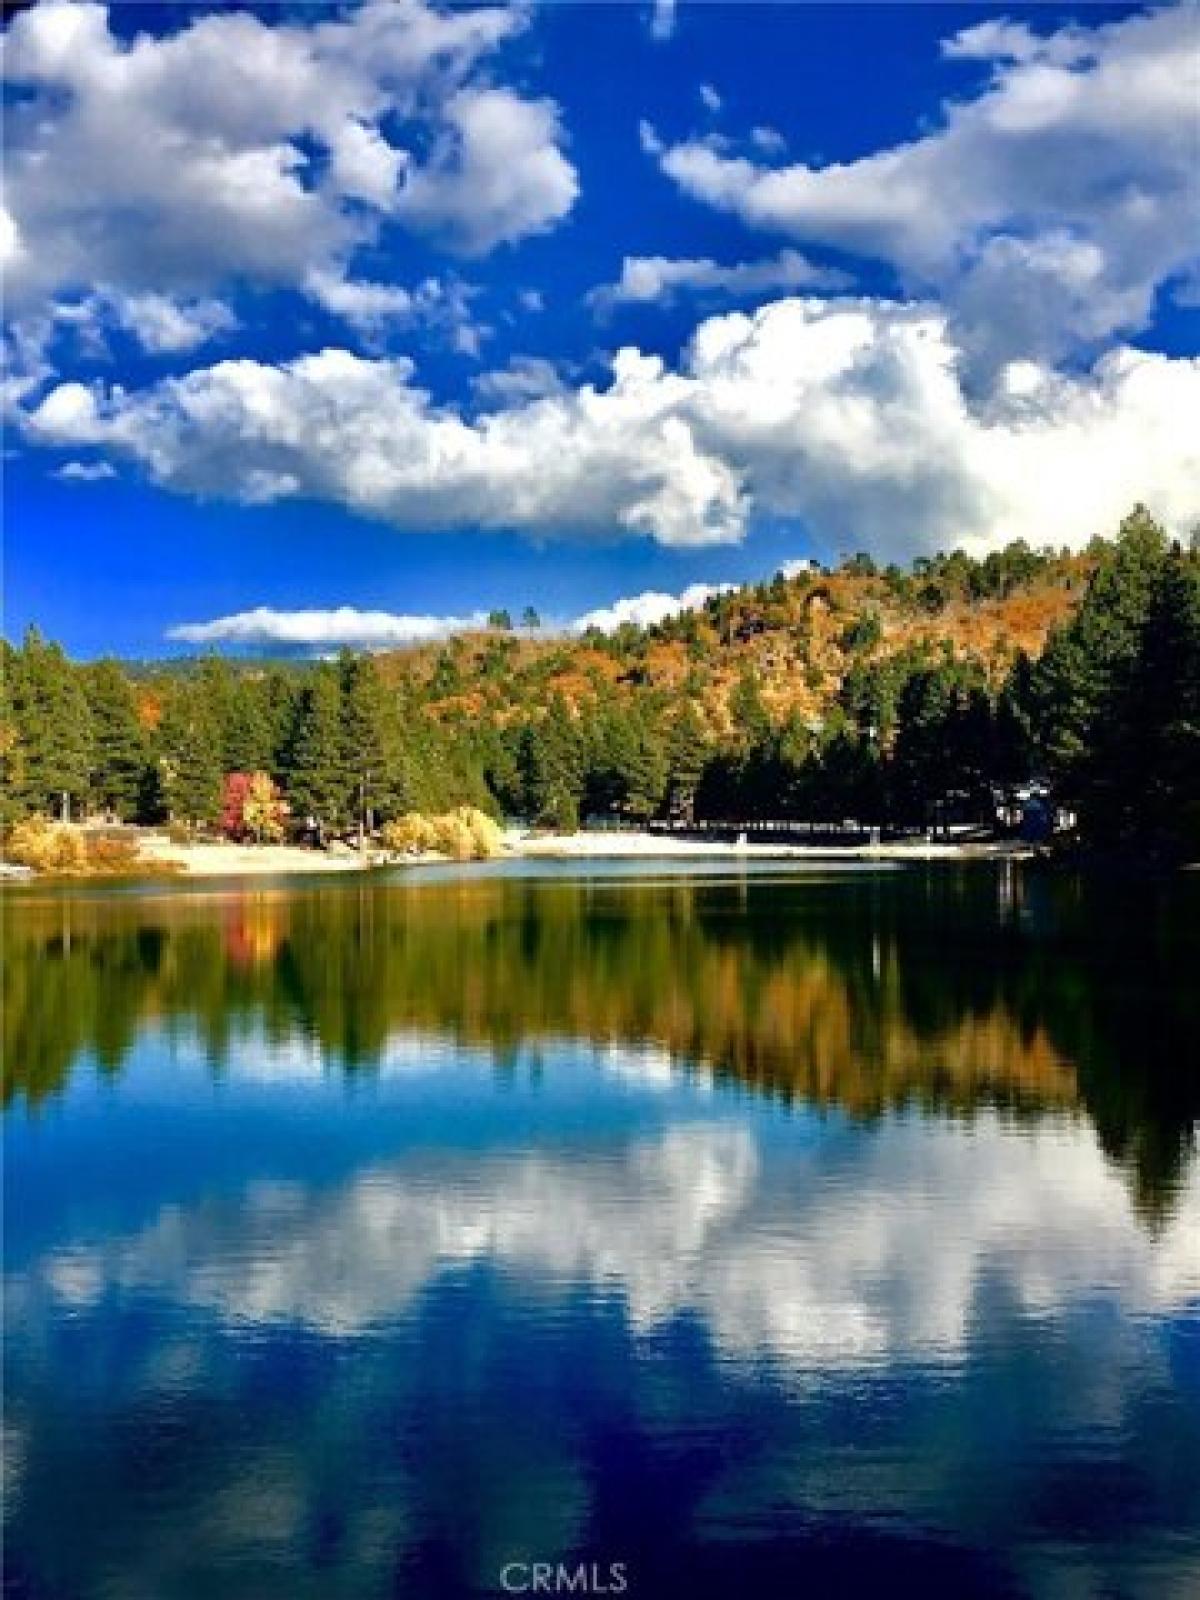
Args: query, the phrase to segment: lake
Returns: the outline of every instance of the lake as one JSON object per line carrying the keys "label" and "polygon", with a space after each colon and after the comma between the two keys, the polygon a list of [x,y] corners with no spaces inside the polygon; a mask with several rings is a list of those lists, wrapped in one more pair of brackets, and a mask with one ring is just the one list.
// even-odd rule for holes
{"label": "lake", "polygon": [[1005,865],[799,870],[702,865],[445,868],[291,883],[5,890],[6,1594],[52,1600],[234,1600],[564,1592],[645,1596],[1188,1596],[1200,1593],[1200,876],[1107,884]]}

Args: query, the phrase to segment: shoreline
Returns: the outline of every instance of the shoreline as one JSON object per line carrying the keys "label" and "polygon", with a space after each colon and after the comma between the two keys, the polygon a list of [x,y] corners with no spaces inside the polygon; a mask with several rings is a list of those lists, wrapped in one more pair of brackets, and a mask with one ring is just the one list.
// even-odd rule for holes
{"label": "shoreline", "polygon": [[[983,843],[908,841],[862,845],[751,843],[683,839],[646,832],[582,831],[572,834],[532,834],[510,829],[504,834],[504,853],[492,860],[569,861],[804,861],[835,860],[911,862],[934,860],[959,861],[1034,858],[1037,850],[1015,840]],[[453,858],[428,851],[400,856],[370,850],[363,856],[347,845],[332,851],[292,845],[211,842],[175,843],[159,832],[138,837],[139,858],[119,875],[126,880],[142,876],[160,883],[183,879],[281,877],[376,872],[406,867],[454,864]],[[0,881],[25,885],[46,878],[76,882],[75,875],[34,873],[4,863]],[[79,874],[76,881],[103,882],[106,874]]]}
{"label": "shoreline", "polygon": [[847,859],[852,860],[926,860],[1027,859],[1037,854],[1035,848],[1019,841],[973,842],[894,841],[887,843],[858,845],[750,843],[682,839],[650,833],[592,831],[561,835],[511,836],[513,855],[528,859],[577,860],[672,859],[775,860]]}

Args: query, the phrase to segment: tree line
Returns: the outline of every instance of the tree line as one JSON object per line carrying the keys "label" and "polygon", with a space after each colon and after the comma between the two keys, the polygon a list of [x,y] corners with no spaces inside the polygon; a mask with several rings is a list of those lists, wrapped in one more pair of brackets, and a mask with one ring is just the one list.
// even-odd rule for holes
{"label": "tree line", "polygon": [[[686,694],[635,681],[622,695],[538,696],[524,688],[480,717],[438,706],[447,683],[391,680],[374,656],[344,652],[335,662],[261,665],[209,657],[147,683],[113,659],[77,665],[32,629],[19,647],[4,644],[0,732],[6,820],[35,813],[216,825],[231,774],[267,774],[285,796],[292,824],[330,834],[374,827],[398,815],[469,805],[568,830],[588,818],[840,821],[891,827],[928,827],[948,819],[991,821],[998,796],[1038,778],[1077,816],[1085,843],[1190,853],[1200,850],[1200,557],[1169,539],[1140,507],[1100,550],[1081,602],[1035,660],[1018,654],[999,677],[977,656],[919,645],[886,655],[870,614],[853,620],[847,668],[820,719],[772,715],[758,673],[748,664],[731,691],[724,720]],[[907,582],[982,598],[1021,578],[1007,557],[978,562],[959,554],[917,564]],[[687,631],[686,617],[664,626]]]}

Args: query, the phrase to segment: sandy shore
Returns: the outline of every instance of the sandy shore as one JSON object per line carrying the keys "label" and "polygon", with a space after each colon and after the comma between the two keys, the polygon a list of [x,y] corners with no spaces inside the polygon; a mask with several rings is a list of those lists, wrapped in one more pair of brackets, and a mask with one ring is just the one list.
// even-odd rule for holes
{"label": "sandy shore", "polygon": [[284,845],[243,845],[219,842],[174,843],[162,835],[144,835],[139,840],[140,859],[145,864],[171,866],[189,876],[208,877],[341,872],[362,870],[373,863],[353,853],[336,853]]}

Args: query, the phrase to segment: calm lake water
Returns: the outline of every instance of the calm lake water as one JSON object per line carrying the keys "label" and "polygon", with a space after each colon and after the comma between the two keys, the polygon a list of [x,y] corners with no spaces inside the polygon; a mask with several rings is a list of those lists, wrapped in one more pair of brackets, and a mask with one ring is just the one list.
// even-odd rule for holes
{"label": "calm lake water", "polygon": [[6,1594],[52,1600],[280,1600],[531,1592],[532,1563],[562,1564],[576,1592],[671,1596],[1194,1596],[1200,1592],[1200,878],[1106,887],[1002,867],[823,871],[508,867],[258,886],[5,891]]}

